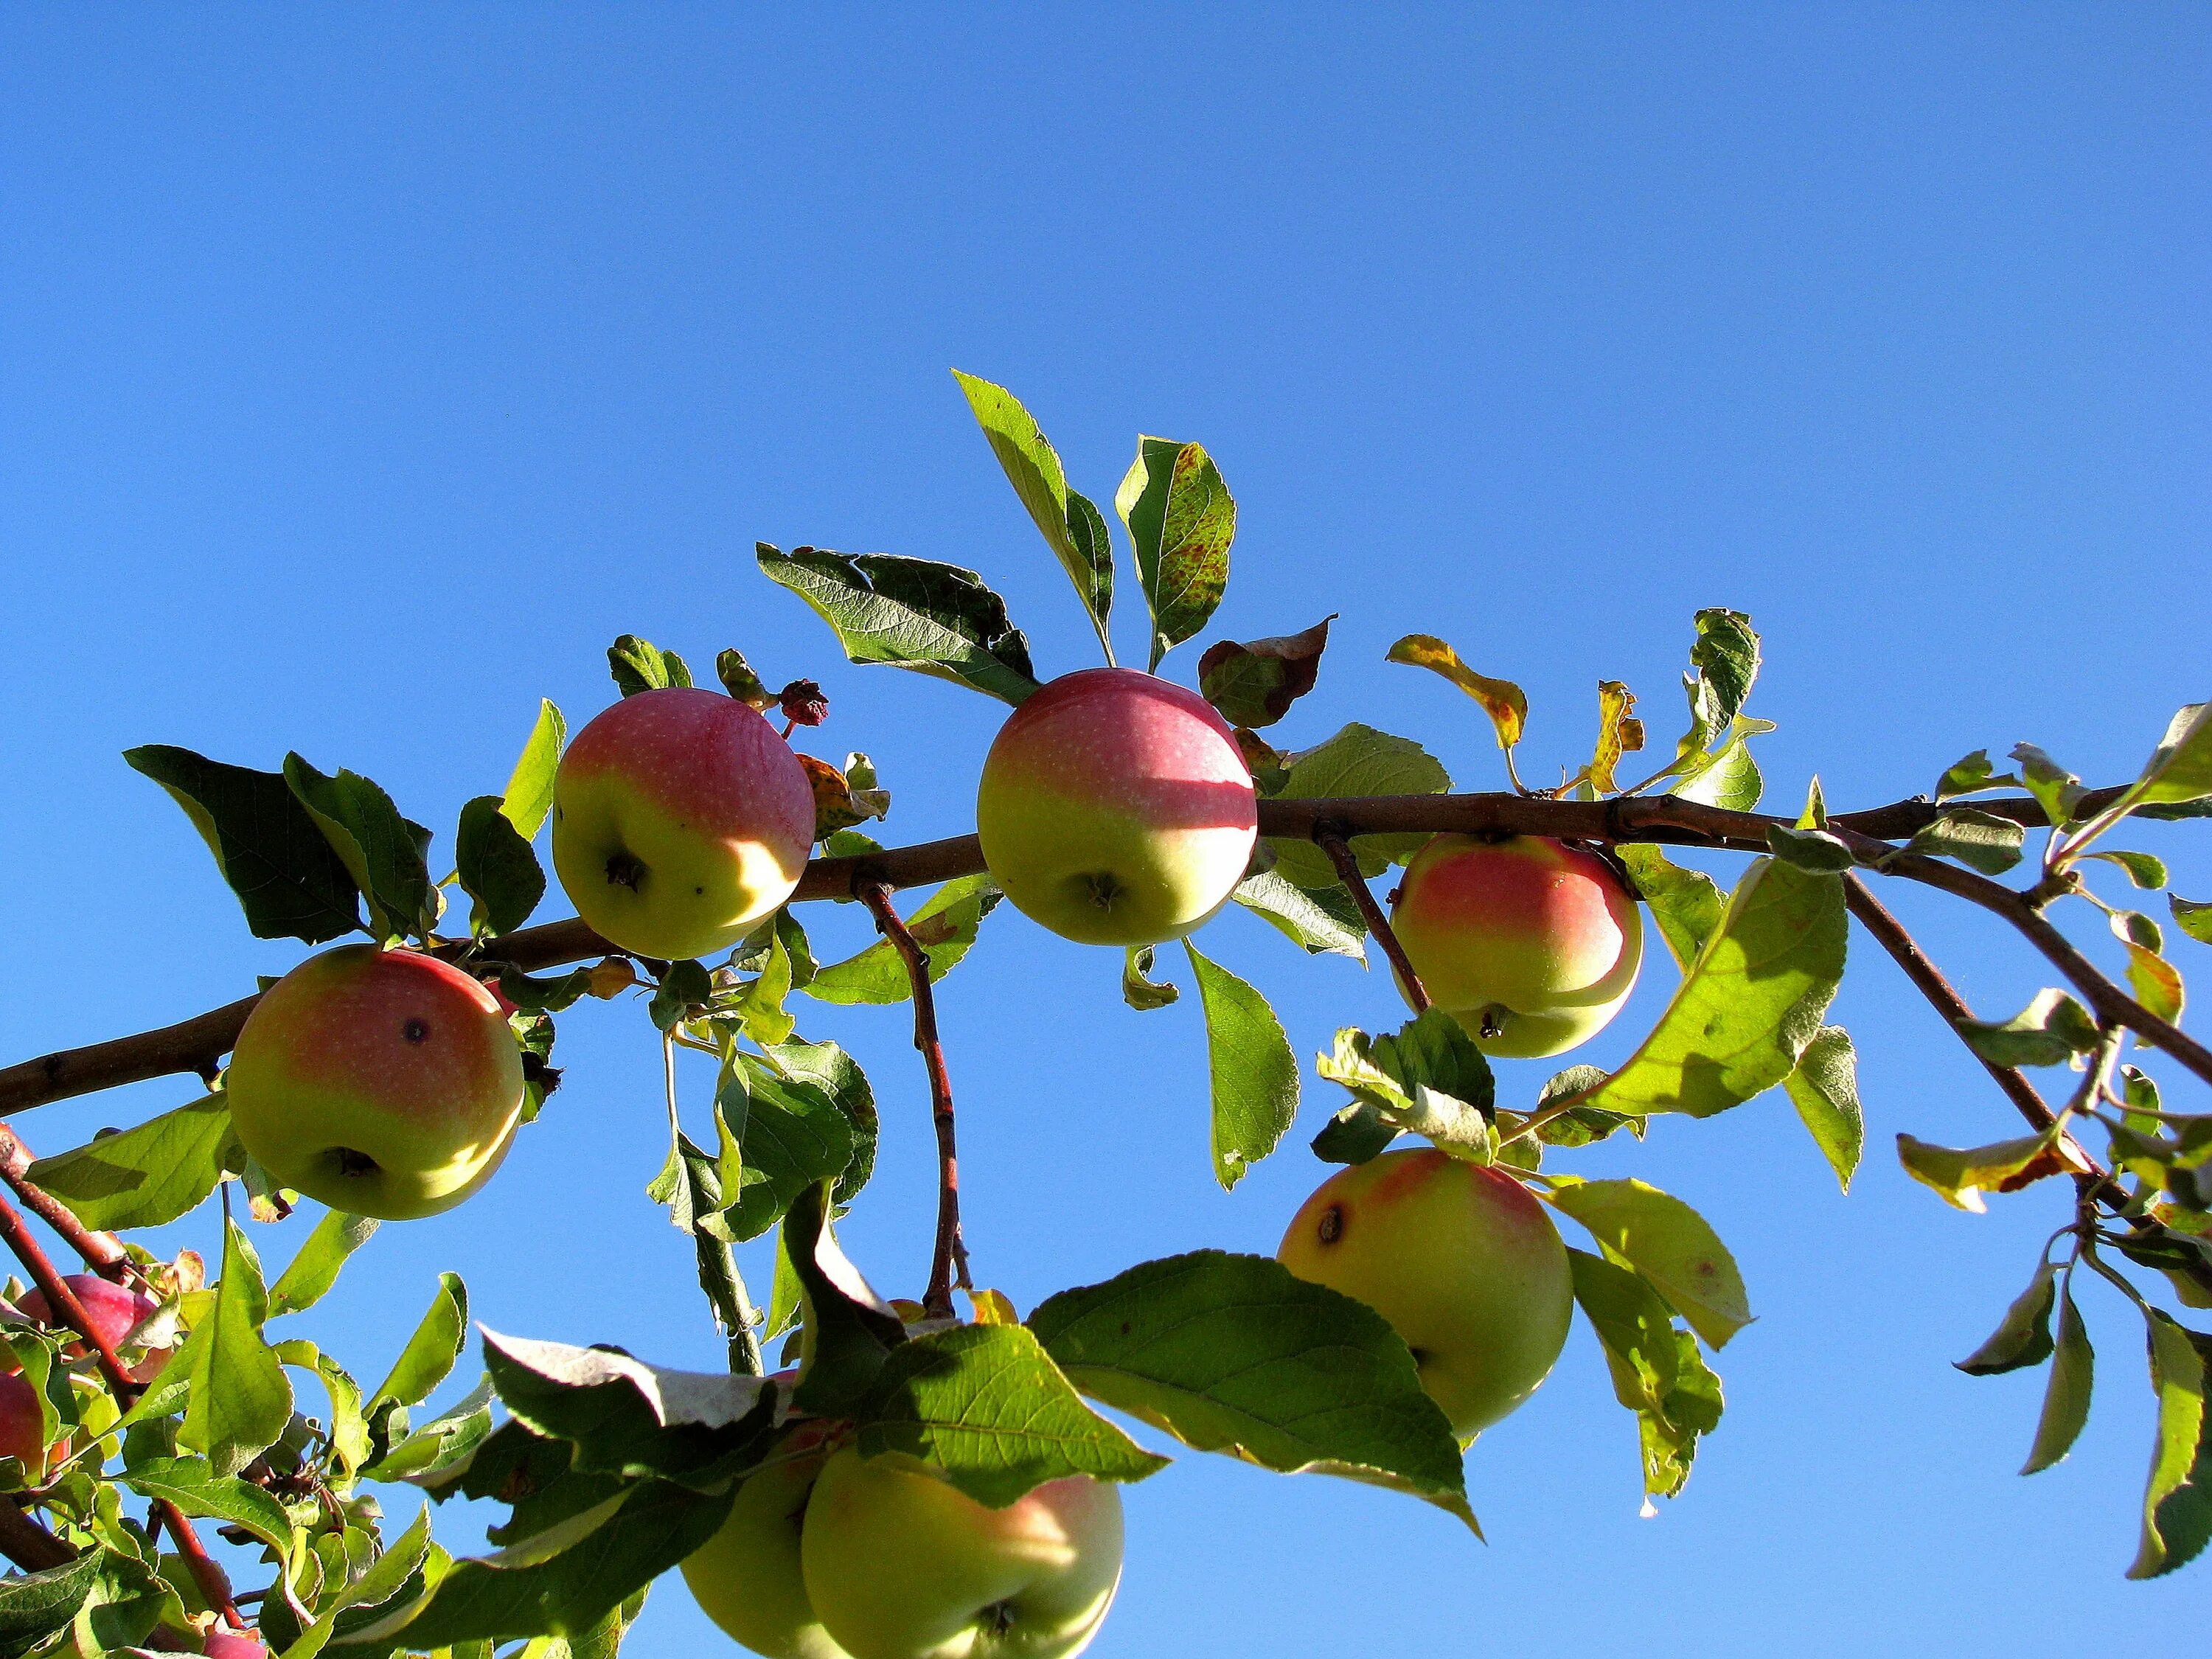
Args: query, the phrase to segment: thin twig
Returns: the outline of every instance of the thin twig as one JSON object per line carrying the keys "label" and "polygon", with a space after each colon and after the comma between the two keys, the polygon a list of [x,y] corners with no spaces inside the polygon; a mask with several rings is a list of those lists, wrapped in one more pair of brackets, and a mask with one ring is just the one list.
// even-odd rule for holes
{"label": "thin twig", "polygon": [[[117,1401],[127,1409],[143,1390],[131,1376],[114,1347],[101,1333],[14,1206],[0,1199],[0,1239],[13,1251],[46,1298],[49,1311],[83,1338]],[[237,1629],[246,1624],[233,1601],[227,1575],[202,1545],[190,1521],[174,1504],[164,1499],[155,1505],[207,1601]]]}
{"label": "thin twig", "polygon": [[[1847,907],[1957,1034],[1961,1022],[1974,1019],[1972,1011],[1900,922],[1854,874],[1843,877]],[[2139,1234],[2154,1237],[2164,1231],[2155,1220],[2130,1212],[2130,1197],[2110,1173],[2069,1133],[2063,1134],[2067,1155],[2077,1161],[2083,1172],[2075,1177],[2081,1194],[2103,1206]],[[1974,1056],[2033,1128],[2046,1133],[2057,1123],[2057,1116],[2019,1068],[2002,1066],[1975,1053]],[[2185,1270],[2194,1280],[2212,1290],[2212,1267],[2193,1265]]]}
{"label": "thin twig", "polygon": [[76,1252],[88,1267],[104,1277],[118,1283],[127,1283],[131,1277],[129,1254],[115,1234],[88,1228],[67,1206],[25,1177],[35,1157],[9,1126],[0,1122],[0,1176],[26,1208],[43,1220]]}
{"label": "thin twig", "polygon": [[951,1316],[955,1311],[951,1292],[956,1282],[962,1290],[971,1290],[967,1253],[961,1230],[953,1097],[939,1031],[927,954],[895,910],[889,886],[881,880],[862,878],[853,890],[874,918],[878,930],[902,958],[908,977],[915,1009],[915,1045],[923,1056],[930,1090],[939,1158],[939,1208],[932,1267],[922,1304],[932,1316]]}
{"label": "thin twig", "polygon": [[1383,909],[1375,897],[1343,834],[1334,825],[1322,825],[1314,830],[1312,839],[1330,860],[1369,929],[1393,967],[1403,991],[1417,1015],[1428,1011],[1431,1001]]}

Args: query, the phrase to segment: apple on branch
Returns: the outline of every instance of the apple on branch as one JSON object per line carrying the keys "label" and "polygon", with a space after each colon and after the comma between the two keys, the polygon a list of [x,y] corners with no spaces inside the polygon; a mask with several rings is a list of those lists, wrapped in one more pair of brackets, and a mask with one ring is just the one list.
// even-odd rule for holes
{"label": "apple on branch", "polygon": [[1218,910],[1247,872],[1256,835],[1257,806],[1251,774],[1224,720],[1197,694],[1139,670],[1100,667],[1063,675],[1030,696],[1007,720],[986,757],[975,813],[985,861],[1014,906],[1053,932],[1081,943],[1131,946],[1157,944],[1188,934]]}
{"label": "apple on branch", "polygon": [[812,789],[798,757],[758,712],[732,697],[696,688],[668,687],[635,693],[599,714],[577,734],[561,761],[556,778],[552,852],[557,878],[583,921],[623,951],[665,961],[701,957],[732,946],[791,896],[806,864],[816,824]]}
{"label": "apple on branch", "polygon": [[[99,1336],[111,1348],[122,1351],[132,1332],[159,1311],[159,1304],[145,1295],[91,1273],[66,1275],[63,1281],[84,1309]],[[65,1322],[54,1314],[43,1291],[33,1286],[18,1304],[24,1316],[41,1324],[58,1328]],[[135,1382],[150,1382],[168,1360],[167,1347],[150,1351],[134,1364],[127,1364],[127,1373]],[[64,1350],[66,1358],[81,1358],[87,1352],[86,1345],[79,1340]]]}
{"label": "apple on branch", "polygon": [[233,1123],[244,1146],[280,1183],[350,1213],[397,1221],[434,1214],[460,1203],[488,1181],[509,1147],[524,1100],[523,1070],[519,1046],[491,992],[457,968],[419,952],[353,945],[325,951],[295,968],[260,998],[237,1041],[225,1086]]}
{"label": "apple on branch", "polygon": [[1429,1147],[1387,1152],[1336,1174],[1317,1188],[1291,1219],[1277,1257],[1294,1275],[1363,1301],[1383,1316],[1412,1350],[1425,1389],[1443,1410],[1455,1436],[1468,1440],[1517,1408],[1546,1377],[1564,1347],[1572,1314],[1572,1285],[1566,1249],[1541,1202],[1503,1170],[1475,1165]]}
{"label": "apple on branch", "polygon": [[1497,839],[1442,833],[1425,843],[1407,866],[1394,908],[1393,928],[1431,1000],[1455,1017],[1487,1053],[1513,1059],[1561,1054],[1598,1033],[1626,1002],[1640,970],[1644,932],[1637,901],[1610,867],[1595,854],[1549,839],[1522,836]]}

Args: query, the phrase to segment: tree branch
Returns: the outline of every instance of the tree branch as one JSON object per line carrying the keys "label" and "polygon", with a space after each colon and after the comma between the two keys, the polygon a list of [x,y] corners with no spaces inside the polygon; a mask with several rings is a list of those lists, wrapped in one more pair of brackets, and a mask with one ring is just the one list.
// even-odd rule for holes
{"label": "tree branch", "polygon": [[1333,826],[1322,826],[1315,830],[1313,839],[1330,860],[1369,929],[1392,966],[1416,1015],[1428,1011],[1432,1002],[1397,937],[1389,918],[1381,908],[1344,836]]}
{"label": "tree branch", "polygon": [[[1971,1009],[1899,921],[1854,873],[1843,877],[1847,908],[1898,964],[1957,1035],[1960,1023],[1975,1018]],[[2154,1237],[2164,1230],[2155,1221],[2131,1212],[2130,1194],[2069,1133],[2065,1137],[2069,1152],[2087,1171],[2076,1178],[2082,1197],[2106,1209],[2139,1234]],[[2056,1115],[2021,1069],[1998,1066],[1976,1053],[1974,1056],[2033,1129],[2047,1133],[2057,1121]],[[2212,1267],[2193,1265],[2185,1269],[2196,1282],[2212,1291]]]}
{"label": "tree branch", "polygon": [[76,1552],[32,1517],[11,1495],[0,1494],[0,1553],[18,1566],[33,1572],[65,1565],[76,1559]]}
{"label": "tree branch", "polygon": [[[1344,835],[1437,832],[1525,834],[1600,842],[1640,842],[1765,853],[1767,829],[1791,822],[1772,815],[1732,811],[1667,796],[1575,801],[1495,793],[1260,801],[1260,833],[1267,837],[1311,841],[1322,828]],[[2142,1006],[2094,968],[2022,894],[1969,871],[1893,848],[1886,839],[1908,836],[1951,808],[1917,799],[1830,817],[1830,826],[1869,866],[1961,896],[2009,921],[2077,987],[2103,1023],[2126,1024],[2212,1085],[2212,1052]],[[166,1028],[49,1054],[0,1069],[0,1115],[158,1076],[192,1071],[211,1079],[257,1000],[249,997]],[[966,836],[850,857],[816,859],[808,866],[793,896],[799,901],[848,898],[865,880],[892,889],[931,884],[985,869],[978,838]],[[575,918],[476,944],[444,946],[441,955],[488,964],[507,963],[531,972],[615,952],[615,948]],[[2033,799],[2008,797],[1954,804],[2029,826],[2045,823]],[[2085,811],[2118,798],[2118,788],[2085,794]]]}
{"label": "tree branch", "polygon": [[938,1028],[927,954],[897,914],[891,899],[891,889],[883,880],[863,877],[855,882],[854,891],[873,915],[879,931],[902,958],[908,976],[915,1010],[915,1045],[922,1054],[928,1079],[939,1157],[939,1210],[931,1272],[922,1305],[933,1316],[953,1316],[952,1288],[971,1289],[966,1251],[961,1231],[953,1097]]}
{"label": "tree branch", "polygon": [[120,1284],[131,1278],[129,1254],[114,1233],[88,1229],[69,1208],[25,1177],[35,1157],[9,1126],[0,1122],[0,1176],[24,1206],[45,1222],[76,1251],[87,1266],[104,1277]]}

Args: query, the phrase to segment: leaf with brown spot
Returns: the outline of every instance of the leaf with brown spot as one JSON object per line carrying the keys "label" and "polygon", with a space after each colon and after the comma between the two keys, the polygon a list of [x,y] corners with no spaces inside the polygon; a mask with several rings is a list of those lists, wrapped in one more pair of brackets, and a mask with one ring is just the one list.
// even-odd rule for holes
{"label": "leaf with brown spot", "polygon": [[1137,458],[1116,493],[1115,505],[1134,546],[1140,580],[1153,618],[1153,638],[1148,666],[1155,670],[1167,650],[1194,635],[1218,607],[1228,580],[1230,548],[1236,531],[1236,506],[1215,464],[1200,445],[1140,437]]}
{"label": "leaf with brown spot", "polygon": [[1465,665],[1450,645],[1433,635],[1407,635],[1395,643],[1385,655],[1388,661],[1429,668],[1465,691],[1484,708],[1494,725],[1500,749],[1510,750],[1520,742],[1528,708],[1525,694],[1515,683],[1483,676]]}
{"label": "leaf with brown spot", "polygon": [[1250,729],[1279,721],[1294,701],[1313,688],[1334,615],[1294,635],[1270,637],[1243,643],[1222,640],[1209,647],[1199,659],[1198,672],[1201,693],[1231,723]]}
{"label": "leaf with brown spot", "polygon": [[1612,793],[1619,788],[1615,770],[1624,755],[1644,749],[1646,736],[1642,721],[1632,717],[1636,697],[1625,684],[1607,681],[1600,683],[1601,731],[1588,775],[1593,788],[1600,795]]}
{"label": "leaf with brown spot", "polygon": [[815,839],[818,842],[838,831],[872,819],[881,819],[887,814],[890,804],[889,792],[878,789],[853,789],[845,772],[824,760],[801,753],[797,757],[807,775],[813,793],[815,806]]}

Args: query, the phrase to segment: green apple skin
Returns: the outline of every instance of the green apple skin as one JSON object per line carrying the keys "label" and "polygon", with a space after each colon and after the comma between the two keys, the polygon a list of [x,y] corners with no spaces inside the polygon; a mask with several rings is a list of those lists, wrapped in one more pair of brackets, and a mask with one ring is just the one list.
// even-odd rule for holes
{"label": "green apple skin", "polygon": [[234,1052],[225,1088],[233,1121],[244,1147],[280,1182],[340,1211],[385,1219],[411,1219],[436,1213],[462,1202],[489,1178],[511,1143],[523,1103],[523,1070],[517,1042],[488,988],[450,964],[416,952],[356,945],[327,951],[300,965],[265,993],[249,1016]]}
{"label": "green apple skin", "polygon": [[731,696],[696,688],[663,688],[628,696],[587,723],[568,747],[556,775],[552,851],[556,875],[582,920],[623,951],[666,961],[708,956],[732,945],[790,896],[806,864],[815,826],[812,787],[797,756],[761,714]]}
{"label": "green apple skin", "polygon": [[866,1461],[850,1446],[829,1459],[809,1503],[801,1540],[807,1595],[830,1635],[855,1659],[1067,1659],[1087,1647],[1102,1625],[1119,1583],[1123,1548],[1121,1501],[1114,1486],[1080,1476],[1048,1482],[1004,1509],[989,1509],[897,1454]]}
{"label": "green apple skin", "polygon": [[985,859],[994,878],[1018,908],[1056,934],[1085,944],[1134,946],[1162,943],[1189,933],[1218,909],[1247,872],[1257,830],[1256,797],[1250,773],[1225,720],[1195,693],[1135,669],[1092,669],[1061,676],[1032,695],[1011,715],[988,753],[980,781],[975,817]]}
{"label": "green apple skin", "polygon": [[1499,1420],[1524,1401],[1548,1374],[1564,1346],[1571,1319],[1573,1291],[1566,1249],[1543,1205],[1511,1176],[1425,1148],[1389,1152],[1334,1175],[1314,1193],[1291,1221],[1277,1257],[1292,1273],[1366,1303],[1387,1320],[1413,1351],[1423,1385],[1463,1441]]}
{"label": "green apple skin", "polygon": [[1596,855],[1549,839],[1518,836],[1498,841],[1448,833],[1429,841],[1408,864],[1394,908],[1393,927],[1431,1002],[1455,1016],[1487,1053],[1509,1059],[1559,1054],[1596,1034],[1613,1018],[1632,991],[1643,957],[1643,924],[1637,901]]}
{"label": "green apple skin", "polygon": [[715,1535],[681,1565],[684,1579],[702,1609],[726,1634],[765,1659],[851,1659],[823,1627],[807,1595],[801,1560],[802,1529],[811,1493],[828,1455],[817,1433],[802,1430],[787,1437],[768,1462],[740,1483],[728,1518]]}

